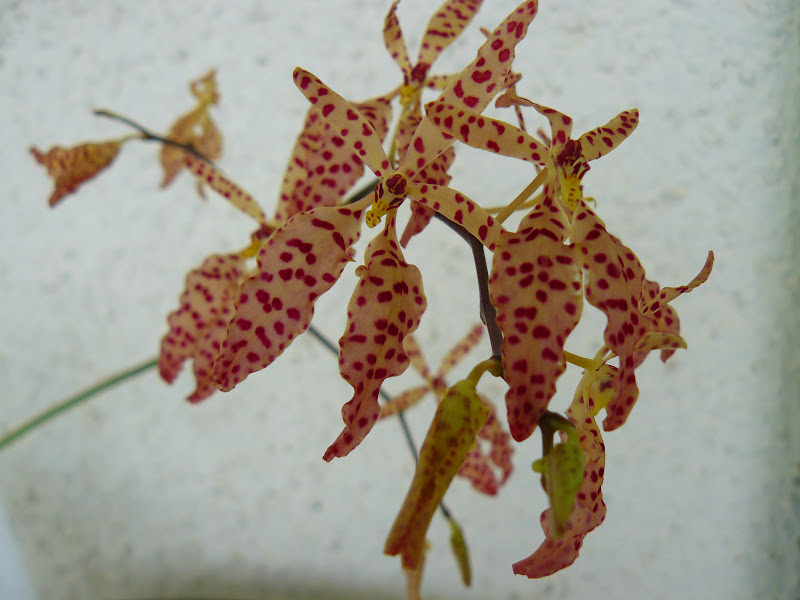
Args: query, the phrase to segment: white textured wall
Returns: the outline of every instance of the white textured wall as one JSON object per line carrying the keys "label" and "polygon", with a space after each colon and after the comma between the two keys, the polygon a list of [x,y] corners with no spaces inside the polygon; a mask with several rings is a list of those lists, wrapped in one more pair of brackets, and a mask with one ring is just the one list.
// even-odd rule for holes
{"label": "white textured wall", "polygon": [[[527,465],[539,449],[538,435],[518,447],[516,476],[495,500],[478,497],[459,481],[445,498],[469,536],[475,577],[472,590],[462,591],[439,518],[434,521],[425,587],[431,598],[798,598],[800,434],[797,274],[800,11],[795,0],[541,1],[540,14],[517,52],[522,94],[575,117],[577,132],[596,126],[626,107],[639,106],[643,121],[631,139],[592,169],[585,182],[609,228],[638,253],[650,275],[668,286],[689,281],[712,248],[718,260],[708,284],[676,302],[689,348],[664,367],[652,358],[640,371],[641,399],[625,428],[607,435],[606,522],[588,537],[576,566],[545,581],[513,577],[510,566],[540,543],[538,517],[546,501]],[[365,98],[395,86],[399,73],[381,46],[380,28],[389,1],[73,2],[0,3],[0,299],[1,431],[81,387],[154,354],[186,272],[210,252],[240,248],[250,225],[216,198],[200,203],[185,175],[169,192],[157,191],[156,147],[126,146],[114,168],[52,212],[45,206],[51,185],[25,149],[117,136],[125,130],[90,116],[92,106],[111,107],[161,131],[192,103],[184,83],[215,65],[224,99],[215,116],[225,135],[224,169],[270,207],[307,103],[291,84],[291,69],[302,64],[349,98]],[[197,407],[182,403],[191,383],[188,376],[169,389],[152,374],[94,401],[0,454],[0,488],[39,598],[57,599],[197,594],[243,597],[386,597],[402,589],[398,560],[381,556],[382,543],[411,478],[412,464],[395,424],[381,422],[352,456],[325,465],[319,457],[340,430],[339,409],[351,389],[337,378],[336,360],[311,339],[300,339],[273,367]],[[476,319],[473,276],[466,247],[438,225],[413,243],[407,257],[424,271],[430,308],[419,333],[433,361]],[[508,160],[462,151],[452,184],[483,203],[511,197],[528,181],[529,169]],[[315,323],[336,340],[354,278],[351,269],[318,307]],[[431,11],[431,2],[404,0],[398,14],[413,49]],[[474,25],[440,62],[436,72],[458,69],[471,60],[482,38]],[[602,319],[590,314],[568,349],[588,355],[601,341]],[[517,0],[487,0],[476,22],[492,29],[515,5]],[[566,408],[576,376],[568,373],[553,406]],[[411,415],[419,438],[434,408],[431,402]]]}

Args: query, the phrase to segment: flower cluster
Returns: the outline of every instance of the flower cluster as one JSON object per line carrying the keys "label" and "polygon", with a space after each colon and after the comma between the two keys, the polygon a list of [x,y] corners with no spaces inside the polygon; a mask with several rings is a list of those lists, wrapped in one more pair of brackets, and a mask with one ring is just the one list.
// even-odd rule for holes
{"label": "flower cluster", "polygon": [[[609,231],[583,194],[584,178],[592,163],[618,147],[638,127],[639,111],[631,108],[575,139],[571,117],[516,95],[521,76],[511,71],[517,49],[538,12],[538,0],[525,0],[489,33],[473,59],[458,74],[429,75],[437,56],[465,29],[480,8],[481,0],[445,0],[430,20],[415,64],[410,61],[393,2],[383,24],[384,45],[403,73],[400,86],[364,102],[349,102],[305,68],[294,69],[294,83],[311,105],[281,183],[274,217],[268,218],[259,203],[211,162],[221,155],[221,135],[207,112],[219,99],[212,72],[190,85],[198,106],[177,121],[165,138],[144,131],[122,139],[33,153],[57,181],[52,205],[110,164],[124,141],[137,138],[160,141],[165,186],[184,168],[196,175],[199,186],[208,186],[254,220],[254,232],[241,251],[211,255],[188,274],[178,308],[168,318],[168,331],[161,342],[160,373],[168,383],[176,378],[184,362],[191,359],[197,386],[188,399],[197,403],[218,390],[227,391],[274,362],[294,340],[309,329],[317,299],[339,281],[365,225],[376,230],[359,265],[338,353],[340,375],[354,390],[341,412],[343,429],[322,455],[326,462],[353,452],[380,420],[403,411],[431,392],[439,405],[421,449],[414,479],[386,542],[386,554],[401,555],[412,598],[417,594],[428,526],[452,479],[459,474],[481,492],[495,495],[511,473],[513,445],[541,430],[544,452],[533,464],[551,504],[541,517],[545,540],[530,556],[514,564],[514,572],[534,578],[552,574],[575,561],[586,534],[603,522],[606,512],[601,493],[606,449],[595,417],[605,409],[604,431],[623,426],[639,396],[635,370],[652,350],[660,350],[663,361],[685,345],[671,301],[707,280],[714,262],[711,252],[695,278],[680,287],[663,287],[648,278],[636,254]],[[406,261],[402,250],[435,217],[446,222],[478,250],[492,253],[490,273],[477,262],[483,321],[490,333],[493,355],[476,364],[468,377],[449,387],[443,377],[474,346],[485,325],[474,328],[456,346],[435,375],[426,367],[415,334],[428,304],[420,269]],[[532,163],[532,182],[497,212],[452,187],[450,172],[459,143]],[[591,360],[566,351],[567,340],[580,321],[584,301],[605,313],[604,343]],[[570,363],[584,370],[570,408],[563,416],[548,410],[558,381]],[[380,406],[383,381],[402,374],[413,364],[426,382]],[[476,390],[485,372],[505,381],[505,420],[493,402]],[[530,107],[547,121],[551,133],[534,136],[526,131],[521,111]],[[497,107],[515,107],[520,127],[481,114],[495,98]],[[367,197],[347,197],[366,167],[378,178]],[[400,238],[397,225],[402,204],[410,204],[410,218]],[[466,562],[466,547],[459,531],[453,546],[461,563]],[[523,211],[515,231],[504,226],[509,215]],[[429,90],[438,95],[423,106],[422,95]]]}

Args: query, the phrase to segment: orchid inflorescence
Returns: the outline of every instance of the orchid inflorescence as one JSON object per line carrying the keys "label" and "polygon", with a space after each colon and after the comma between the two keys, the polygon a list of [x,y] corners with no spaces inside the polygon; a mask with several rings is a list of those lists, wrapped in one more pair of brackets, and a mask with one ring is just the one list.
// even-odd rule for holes
{"label": "orchid inflorescence", "polygon": [[[160,142],[165,187],[185,168],[196,176],[199,190],[210,187],[255,221],[253,234],[240,251],[211,255],[188,274],[178,308],[169,315],[158,366],[162,377],[171,384],[186,360],[192,360],[196,385],[188,401],[200,402],[217,390],[227,391],[274,362],[294,340],[309,329],[317,299],[339,281],[365,225],[378,231],[367,245],[347,311],[347,323],[339,344],[339,371],[354,393],[342,408],[343,430],[322,455],[326,462],[353,452],[380,419],[400,413],[431,392],[439,405],[423,444],[412,483],[384,547],[388,555],[401,555],[412,598],[417,595],[428,525],[457,473],[483,493],[495,495],[511,473],[512,445],[542,430],[543,454],[532,463],[551,505],[540,517],[546,540],[531,555],[513,564],[513,572],[535,578],[547,576],[573,563],[587,533],[602,523],[607,511],[601,494],[606,449],[595,417],[605,409],[604,431],[624,425],[639,395],[634,371],[651,351],[660,350],[662,362],[685,345],[671,301],[706,281],[713,265],[713,252],[689,284],[666,288],[648,279],[638,257],[608,230],[583,193],[583,179],[593,162],[615,149],[637,128],[639,110],[625,110],[605,124],[573,138],[571,117],[516,95],[522,76],[511,71],[516,51],[538,11],[537,0],[525,0],[489,33],[472,61],[457,74],[430,75],[431,64],[474,18],[482,0],[445,0],[429,21],[416,63],[410,61],[393,2],[384,22],[384,45],[402,71],[402,83],[391,92],[352,104],[310,72],[298,67],[293,74],[295,85],[311,104],[284,175],[273,219],[267,217],[260,204],[216,166],[223,140],[208,111],[219,99],[213,71],[190,84],[198,105],[178,120],[165,137],[135,125],[139,132],[118,139],[32,153],[56,181],[51,206],[111,164],[125,141],[140,139]],[[433,374],[424,361],[415,333],[428,305],[419,269],[405,260],[403,250],[433,217],[443,220],[471,244],[476,259],[483,324],[470,330]],[[456,142],[532,163],[532,182],[498,211],[450,186]],[[584,300],[607,316],[602,345],[592,359],[567,352],[566,340],[580,321]],[[443,376],[474,347],[485,326],[489,332],[493,355],[477,363],[466,378],[449,387]],[[564,416],[547,409],[568,362],[584,370],[573,400]],[[378,400],[384,380],[403,374],[411,364],[422,374],[426,384],[398,395],[382,407]],[[507,431],[493,401],[476,390],[485,372],[504,380]],[[520,127],[481,114],[495,98],[497,107],[514,107]],[[548,121],[550,133],[529,134],[521,110],[531,108]],[[361,199],[348,197],[367,167],[378,178],[371,193]],[[461,531],[455,526],[453,546],[467,582],[470,570]],[[398,208],[410,203],[411,217],[398,239]],[[515,231],[503,227],[510,214],[524,212]],[[424,90],[435,89],[439,96],[422,106]],[[485,249],[493,255],[490,273],[483,262]],[[400,108],[393,130],[393,105]]]}

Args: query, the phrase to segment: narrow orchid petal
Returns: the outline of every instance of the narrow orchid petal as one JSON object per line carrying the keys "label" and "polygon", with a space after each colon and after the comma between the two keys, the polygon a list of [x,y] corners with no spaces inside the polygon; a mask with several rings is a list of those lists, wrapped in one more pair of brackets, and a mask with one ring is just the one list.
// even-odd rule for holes
{"label": "narrow orchid petal", "polygon": [[262,208],[252,196],[237,184],[225,176],[215,165],[206,162],[182,150],[184,157],[184,165],[205,184],[229,201],[234,206],[260,223],[267,223],[267,218]]}
{"label": "narrow orchid petal", "polygon": [[563,349],[567,337],[579,322],[582,308],[580,261],[574,248],[563,243],[567,227],[562,221],[559,226],[552,224],[564,220],[563,212],[551,204],[534,211],[521,224],[518,233],[504,233],[494,255],[489,286],[491,300],[497,311],[497,321],[504,335],[501,351],[505,378],[509,386],[506,396],[509,428],[514,440],[521,442],[530,436],[556,391],[556,381],[567,368]]}
{"label": "narrow orchid petal", "polygon": [[49,206],[53,207],[64,197],[77,191],[80,185],[92,178],[111,165],[118,153],[122,143],[119,139],[101,142],[88,142],[69,148],[54,146],[45,153],[32,146],[29,150],[37,162],[46,168],[50,177],[54,180],[55,188],[49,199]]}
{"label": "narrow orchid petal", "polygon": [[371,199],[367,198],[348,207],[321,207],[295,216],[277,230],[259,250],[257,274],[243,282],[236,301],[236,312],[228,328],[227,336],[215,366],[215,380],[219,388],[227,392],[252,373],[264,368],[273,362],[293,340],[307,329],[313,316],[315,301],[337,281],[350,257],[351,246],[359,239],[363,214]]}
{"label": "narrow orchid petal", "polygon": [[468,111],[438,102],[431,102],[425,108],[439,128],[459,141],[477,149],[487,150],[502,155],[527,161],[544,167],[549,156],[549,149],[527,133],[508,123],[480,115],[472,111]]}
{"label": "narrow orchid petal", "polygon": [[380,137],[369,122],[353,105],[333,91],[311,73],[297,66],[293,74],[294,81],[297,87],[320,113],[337,131],[348,146],[354,149],[360,159],[379,177],[388,174],[391,170],[391,165],[383,149]]}
{"label": "narrow orchid petal", "polygon": [[[363,174],[364,166],[362,161],[315,108],[310,107],[303,128],[298,138],[285,170],[276,211],[276,221],[283,223],[296,214],[318,206],[336,206]],[[356,108],[372,125],[381,141],[387,134],[392,112],[390,100],[386,97],[380,97],[357,104]]]}
{"label": "narrow orchid petal", "polygon": [[409,359],[412,366],[430,385],[433,380],[433,376],[428,365],[416,340],[415,336],[409,334],[403,340],[404,350]]}
{"label": "narrow orchid petal", "polygon": [[394,61],[398,64],[404,76],[405,83],[410,82],[412,71],[407,49],[396,13],[399,0],[395,0],[385,18],[383,32],[384,45]]}
{"label": "narrow orchid petal", "polygon": [[427,76],[424,84],[426,88],[437,90],[443,90],[448,85],[450,81],[454,76],[454,74],[437,74],[435,75],[429,75]]}
{"label": "narrow orchid petal", "polygon": [[620,384],[617,396],[609,405],[603,426],[606,431],[611,431],[624,423],[638,397],[638,391],[634,371],[634,353],[637,340],[648,331],[649,322],[639,309],[639,300],[643,290],[645,270],[633,252],[608,233],[602,220],[581,200],[573,216],[572,240],[581,250],[585,277],[585,295],[588,302],[606,314],[607,320],[604,336],[605,344],[619,356]]}
{"label": "narrow orchid petal", "polygon": [[579,139],[583,155],[587,161],[594,160],[608,153],[624,141],[635,129],[639,122],[639,110],[634,108],[622,112],[607,123],[581,135]]}
{"label": "narrow orchid petal", "polygon": [[196,387],[187,400],[193,403],[203,400],[217,389],[213,379],[213,367],[226,334],[228,325],[234,310],[234,303],[239,286],[244,276],[244,260],[239,254],[209,255],[197,269],[189,271],[178,309],[171,313],[167,319],[169,330],[162,340],[158,366],[162,378],[171,384],[177,376],[185,360],[192,358]]}
{"label": "narrow orchid petal", "polygon": [[[528,0],[517,7],[492,33],[486,41],[479,49],[475,60],[460,73],[452,78],[437,100],[463,109],[481,112],[501,90],[502,85],[511,67],[515,54],[515,46],[525,37],[529,25],[538,12],[538,0]],[[429,116],[422,121],[407,152],[401,159],[398,170],[412,180],[415,174],[424,166],[428,164],[453,143],[453,138],[440,132]]]}
{"label": "narrow orchid petal", "polygon": [[385,379],[402,374],[409,366],[409,359],[404,350],[403,342],[405,337],[416,329],[427,306],[419,270],[405,261],[395,235],[394,213],[386,221],[383,232],[371,241],[365,253],[365,265],[356,271],[360,278],[348,306],[348,319],[344,335],[340,339],[339,371],[341,375],[355,390],[353,398],[342,407],[342,416],[346,427],[324,454],[323,459],[327,461],[347,455],[362,441],[379,417],[378,393]]}
{"label": "narrow orchid petal", "polygon": [[602,498],[601,488],[604,476],[605,448],[601,434],[594,417],[596,410],[592,408],[596,403],[594,396],[597,390],[596,380],[598,376],[594,373],[587,373],[579,386],[572,404],[566,414],[576,428],[584,458],[583,479],[563,534],[559,539],[554,536],[549,508],[542,513],[540,522],[546,538],[534,553],[512,565],[514,573],[532,578],[546,577],[569,566],[576,560],[586,535],[604,521],[606,508]]}
{"label": "narrow orchid petal", "polygon": [[[650,328],[652,331],[676,334],[680,334],[680,321],[677,313],[674,308],[667,304],[659,309],[646,315],[647,319],[650,321]],[[645,279],[642,297],[640,301],[640,305],[656,298],[660,291],[660,286],[657,282]],[[647,352],[637,352],[634,356],[634,366],[637,367],[642,363],[649,353]],[[675,352],[671,349],[665,348],[661,351],[660,358],[662,362],[666,362]]]}
{"label": "narrow orchid petal", "polygon": [[475,347],[482,337],[485,325],[477,324],[469,331],[447,352],[443,358],[439,368],[438,377],[442,378],[446,376],[454,366],[470,352]]}
{"label": "narrow orchid petal", "polygon": [[479,9],[483,0],[445,0],[430,19],[422,39],[420,51],[417,61],[417,65],[424,65],[429,68],[445,48],[449,46],[461,33],[472,20]]}
{"label": "narrow orchid petal", "polygon": [[682,294],[689,292],[705,282],[708,278],[713,267],[714,259],[713,251],[709,251],[707,258],[700,272],[687,285],[676,287],[666,287],[661,289],[655,298],[646,300],[642,296],[642,302],[640,306],[641,312],[646,315],[655,312]]}
{"label": "narrow orchid petal", "polygon": [[459,192],[447,187],[423,184],[424,185],[409,185],[408,194],[413,200],[431,208],[451,221],[460,225],[477,239],[492,252],[504,228],[488,213],[474,202]]}
{"label": "narrow orchid petal", "polygon": [[488,416],[488,409],[478,396],[473,383],[465,379],[450,388],[438,407],[419,454],[419,458],[413,480],[404,502],[387,538],[383,553],[392,556],[401,554],[403,569],[416,570],[421,566],[424,552],[425,536],[433,516],[450,484],[475,441],[475,437]]}
{"label": "narrow orchid petal", "polygon": [[[510,442],[510,436],[502,427],[496,417],[494,405],[484,397],[480,396],[490,413],[477,435],[478,441],[483,443],[478,443],[468,453],[457,475],[469,479],[475,490],[488,495],[495,495],[513,470],[511,459],[513,452]],[[489,449],[488,456],[484,448],[488,444]]]}
{"label": "narrow orchid petal", "polygon": [[554,109],[534,103],[532,103],[533,107],[541,114],[547,118],[550,124],[551,130],[551,152],[555,155],[559,154],[567,140],[571,139],[571,134],[573,126],[572,118]]}
{"label": "narrow orchid petal", "polygon": [[382,405],[379,421],[396,415],[400,412],[408,409],[420,402],[424,396],[430,392],[430,388],[426,385],[422,385],[411,389],[396,395],[393,395],[391,401],[387,402]]}
{"label": "narrow orchid petal", "polygon": [[[455,151],[451,146],[429,164],[422,168],[416,176],[414,181],[418,183],[426,183],[443,186],[447,186],[451,178],[448,172],[455,158]],[[422,119],[419,104],[415,103],[401,117],[398,124],[396,139],[398,154],[402,157],[406,152],[414,134]],[[402,247],[406,246],[412,237],[423,231],[434,215],[436,211],[415,202],[411,208],[411,216],[405,228],[400,241]]]}
{"label": "narrow orchid petal", "polygon": [[651,331],[642,336],[637,342],[635,349],[637,354],[641,352],[646,354],[654,350],[660,350],[667,349],[674,351],[680,348],[687,349],[687,342],[679,335],[671,333],[667,333]]}

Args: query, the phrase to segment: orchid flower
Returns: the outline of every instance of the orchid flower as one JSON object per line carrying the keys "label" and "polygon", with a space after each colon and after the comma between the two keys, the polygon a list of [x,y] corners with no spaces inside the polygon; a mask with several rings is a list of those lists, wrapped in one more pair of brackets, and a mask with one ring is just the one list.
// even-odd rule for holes
{"label": "orchid flower", "polygon": [[429,115],[435,114],[434,122],[443,132],[470,146],[526,161],[549,170],[544,181],[546,193],[558,198],[566,209],[571,213],[582,196],[581,182],[589,167],[588,162],[604,156],[619,145],[636,128],[639,118],[638,109],[632,109],[624,111],[602,126],[586,132],[577,139],[570,138],[573,124],[571,118],[557,111],[520,98],[549,119],[552,134],[549,146],[524,131],[508,123],[480,115],[456,106],[449,106],[440,99],[426,106]]}

